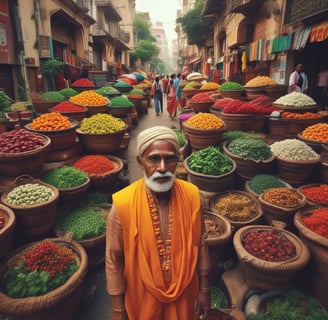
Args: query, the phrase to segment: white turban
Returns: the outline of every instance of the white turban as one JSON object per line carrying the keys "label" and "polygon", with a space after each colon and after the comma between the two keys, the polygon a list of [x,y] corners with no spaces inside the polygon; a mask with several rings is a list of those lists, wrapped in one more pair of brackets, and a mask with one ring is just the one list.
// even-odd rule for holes
{"label": "white turban", "polygon": [[149,146],[154,142],[160,140],[164,140],[170,142],[175,148],[177,153],[179,150],[179,141],[177,136],[175,132],[171,129],[167,127],[163,126],[155,126],[150,128],[146,129],[139,133],[138,137],[137,138],[137,154],[138,156],[142,156],[144,152],[147,148]]}

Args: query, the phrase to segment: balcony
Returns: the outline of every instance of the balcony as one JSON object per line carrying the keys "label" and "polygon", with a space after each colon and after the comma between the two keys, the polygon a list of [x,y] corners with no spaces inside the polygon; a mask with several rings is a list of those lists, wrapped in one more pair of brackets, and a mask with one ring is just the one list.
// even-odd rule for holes
{"label": "balcony", "polygon": [[263,0],[230,0],[227,4],[228,8],[228,12],[235,13],[240,13],[246,16],[250,16],[254,14],[259,7],[263,4]]}

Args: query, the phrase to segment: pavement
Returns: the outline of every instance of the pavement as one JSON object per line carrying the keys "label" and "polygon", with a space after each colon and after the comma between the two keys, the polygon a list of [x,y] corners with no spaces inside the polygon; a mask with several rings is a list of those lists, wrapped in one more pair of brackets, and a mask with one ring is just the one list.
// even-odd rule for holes
{"label": "pavement", "polygon": [[[111,302],[108,294],[106,290],[106,281],[103,263],[95,268],[90,270],[87,277],[85,292],[82,304],[75,320],[109,320],[111,316]],[[148,113],[139,116],[138,123],[132,126],[130,132],[130,141],[128,147],[115,154],[125,160],[126,167],[121,175],[122,183],[130,183],[142,177],[142,173],[136,161],[136,139],[139,132],[149,127],[157,125],[162,125],[174,128],[180,129],[180,124],[178,119],[171,119],[165,110],[157,117],[152,103],[148,109]]]}

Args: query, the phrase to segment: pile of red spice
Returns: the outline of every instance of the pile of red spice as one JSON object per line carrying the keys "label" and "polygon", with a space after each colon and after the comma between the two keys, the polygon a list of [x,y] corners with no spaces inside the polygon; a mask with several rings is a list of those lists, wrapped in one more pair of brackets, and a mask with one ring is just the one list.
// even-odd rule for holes
{"label": "pile of red spice", "polygon": [[328,205],[328,185],[326,184],[320,184],[322,185],[304,187],[300,190],[306,198],[308,201],[324,205]]}
{"label": "pile of red spice", "polygon": [[114,170],[115,169],[115,165],[110,159],[105,156],[101,155],[86,155],[77,160],[73,165],[76,168],[87,173],[89,175],[103,175],[108,173]]}
{"label": "pile of red spice", "polygon": [[323,237],[328,239],[328,208],[317,208],[312,211],[310,215],[308,215],[304,216],[302,220],[306,227],[307,227],[314,232]]}
{"label": "pile of red spice", "polygon": [[79,78],[81,79],[77,79],[74,83],[73,81],[72,86],[79,87],[95,87],[95,86],[94,82],[86,78]]}
{"label": "pile of red spice", "polygon": [[205,102],[214,102],[214,101],[210,96],[208,93],[197,93],[199,94],[195,94],[190,100],[190,102],[196,103]]}
{"label": "pile of red spice", "polygon": [[61,102],[52,108],[52,111],[57,112],[67,113],[72,112],[83,112],[87,109],[85,107],[74,104],[68,101],[65,101]]}

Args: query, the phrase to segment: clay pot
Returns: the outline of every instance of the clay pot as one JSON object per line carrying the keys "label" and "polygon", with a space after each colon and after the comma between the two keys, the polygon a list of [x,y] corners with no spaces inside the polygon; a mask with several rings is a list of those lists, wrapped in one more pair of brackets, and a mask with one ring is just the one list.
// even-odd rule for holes
{"label": "clay pot", "polygon": [[189,104],[190,107],[197,112],[205,112],[203,113],[209,112],[210,107],[214,104],[214,101],[206,102],[194,102],[190,101]]}
{"label": "clay pot", "polygon": [[275,85],[270,85],[266,86],[265,91],[266,95],[270,97],[277,98],[278,98],[286,94],[287,92],[287,85],[282,84],[279,84]]}
{"label": "clay pot", "polygon": [[238,99],[242,97],[244,95],[245,91],[239,90],[219,90],[220,93],[222,97],[227,98],[234,99]]}
{"label": "clay pot", "polygon": [[225,123],[227,127],[227,130],[232,131],[236,130],[247,131],[255,131],[260,132],[263,128],[266,121],[266,119],[265,115],[261,114],[232,114],[226,113],[222,111],[219,115],[220,117]]}
{"label": "clay pot", "polygon": [[108,113],[108,104],[104,105],[96,106],[86,106],[87,108],[87,116],[90,117],[93,115],[100,113]]}
{"label": "clay pot", "polygon": [[108,113],[115,117],[122,118],[124,118],[130,115],[132,109],[132,105],[131,107],[118,107],[110,105],[109,104],[107,111],[108,109]]}
{"label": "clay pot", "polygon": [[[87,116],[88,109],[86,108],[88,107],[83,107],[84,109],[83,111],[71,112],[60,112],[62,115],[80,122],[81,121]],[[49,108],[49,112],[56,112],[58,111],[54,111],[52,107],[50,110]]]}
{"label": "clay pot", "polygon": [[53,102],[45,101],[39,100],[41,101],[32,101],[32,105],[34,110],[36,114],[44,114],[49,112],[47,111],[61,102]]}

